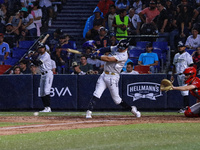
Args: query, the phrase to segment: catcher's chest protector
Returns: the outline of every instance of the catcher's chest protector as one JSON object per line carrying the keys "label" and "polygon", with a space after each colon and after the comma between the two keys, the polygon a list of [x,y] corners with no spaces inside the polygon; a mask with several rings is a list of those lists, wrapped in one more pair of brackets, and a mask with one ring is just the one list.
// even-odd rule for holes
{"label": "catcher's chest protector", "polygon": [[192,90],[190,90],[190,93],[199,100],[200,100],[200,79],[197,77],[195,77],[195,78],[191,84],[189,85],[194,85],[198,88],[196,88]]}

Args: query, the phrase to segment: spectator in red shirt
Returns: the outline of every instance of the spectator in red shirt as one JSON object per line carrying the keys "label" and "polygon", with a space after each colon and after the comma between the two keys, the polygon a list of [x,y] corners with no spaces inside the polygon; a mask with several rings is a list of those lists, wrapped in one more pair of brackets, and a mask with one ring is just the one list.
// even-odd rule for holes
{"label": "spectator in red shirt", "polygon": [[147,7],[140,12],[139,15],[141,19],[143,22],[144,23],[151,23],[151,22],[156,16],[160,14],[160,13],[156,7],[156,2],[153,0],[151,0],[149,6],[150,7]]}
{"label": "spectator in red shirt", "polygon": [[110,5],[114,5],[114,2],[111,0],[100,0],[98,4],[97,5],[102,13],[103,13],[103,17],[104,16],[108,13]]}

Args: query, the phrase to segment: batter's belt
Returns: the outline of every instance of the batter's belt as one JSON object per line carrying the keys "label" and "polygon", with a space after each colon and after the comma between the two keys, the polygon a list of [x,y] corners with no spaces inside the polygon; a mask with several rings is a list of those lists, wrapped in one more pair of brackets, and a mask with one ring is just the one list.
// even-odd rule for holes
{"label": "batter's belt", "polygon": [[104,70],[105,74],[112,75],[116,75],[116,74],[111,72],[105,71]]}

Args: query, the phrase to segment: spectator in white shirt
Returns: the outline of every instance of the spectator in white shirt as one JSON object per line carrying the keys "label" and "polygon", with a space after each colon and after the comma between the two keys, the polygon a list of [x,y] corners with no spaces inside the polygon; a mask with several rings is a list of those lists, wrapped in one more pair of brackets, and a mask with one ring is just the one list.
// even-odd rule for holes
{"label": "spectator in white shirt", "polygon": [[42,26],[41,17],[42,19],[42,10],[38,8],[39,6],[39,2],[34,2],[33,5],[33,9],[32,9],[34,20],[35,26],[36,24],[37,32],[37,36],[40,36],[41,35],[40,30],[40,29]]}
{"label": "spectator in white shirt", "polygon": [[197,28],[193,28],[192,31],[192,35],[188,36],[188,37],[185,44],[186,48],[191,49],[197,49],[195,48],[200,47],[200,35],[198,33],[198,29]]}
{"label": "spectator in white shirt", "polygon": [[126,71],[121,72],[121,74],[140,74],[138,72],[133,70],[133,63],[132,62],[128,62],[126,67]]}
{"label": "spectator in white shirt", "polygon": [[140,18],[138,14],[136,14],[134,9],[132,8],[129,9],[129,13],[128,17],[129,15],[129,20],[131,23],[130,30],[130,34],[139,34],[140,32],[141,19]]}

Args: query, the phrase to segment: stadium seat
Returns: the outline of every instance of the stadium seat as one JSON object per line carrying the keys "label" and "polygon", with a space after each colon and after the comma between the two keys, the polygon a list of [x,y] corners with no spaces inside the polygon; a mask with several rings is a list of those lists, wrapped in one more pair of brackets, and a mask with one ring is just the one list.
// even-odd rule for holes
{"label": "stadium seat", "polygon": [[145,50],[140,48],[135,48],[137,47],[134,48],[130,50],[129,51],[129,57],[132,58],[139,58],[140,54],[145,52]]}
{"label": "stadium seat", "polygon": [[7,71],[10,67],[13,67],[10,65],[0,65],[0,74],[2,74]]}
{"label": "stadium seat", "polygon": [[12,65],[12,66],[16,64],[19,60],[20,59],[14,58],[9,58],[5,60],[4,59],[4,64],[7,65]]}
{"label": "stadium seat", "polygon": [[139,74],[149,74],[150,70],[150,66],[146,66],[136,65],[135,67],[134,65],[134,70],[139,72]]}
{"label": "stadium seat", "polygon": [[186,49],[186,53],[187,51],[191,56],[193,52],[197,50],[195,49]]}
{"label": "stadium seat", "polygon": [[148,42],[149,43],[151,42],[149,41],[139,41],[136,43],[136,47],[139,48],[145,49]]}
{"label": "stadium seat", "polygon": [[162,51],[166,51],[169,50],[168,46],[168,42],[153,42],[153,48],[158,48],[162,50]]}
{"label": "stadium seat", "polygon": [[19,41],[19,48],[25,49],[29,49],[34,43],[34,41]]}
{"label": "stadium seat", "polygon": [[17,58],[21,58],[27,51],[27,49],[17,48],[16,47],[14,51],[13,49],[13,52],[12,57]]}
{"label": "stadium seat", "polygon": [[157,53],[159,61],[160,61],[161,67],[162,72],[164,69],[164,65],[166,62],[166,54],[161,52],[163,51],[162,50],[158,48],[154,48],[153,51],[155,53]]}

